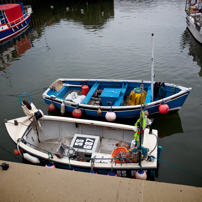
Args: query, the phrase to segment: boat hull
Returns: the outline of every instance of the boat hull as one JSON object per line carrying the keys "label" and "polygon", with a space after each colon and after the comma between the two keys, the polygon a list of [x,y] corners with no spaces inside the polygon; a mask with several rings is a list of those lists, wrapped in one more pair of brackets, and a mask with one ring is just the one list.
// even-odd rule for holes
{"label": "boat hull", "polygon": [[[137,117],[141,114],[140,113],[141,108],[139,107],[137,108],[133,107],[126,109],[120,107],[118,108],[113,108],[113,110],[116,114],[116,117],[119,118],[130,118]],[[89,116],[101,117],[105,117],[106,113],[111,109],[105,109],[101,107],[102,112],[98,115],[98,113],[97,112],[99,107],[93,108],[83,106],[79,105],[79,109],[81,110],[82,114]],[[169,111],[177,111],[181,108],[185,101],[189,93],[187,93],[179,97],[174,100],[172,100],[165,103],[169,106]],[[148,107],[145,109],[149,112],[150,116],[152,114],[156,114],[160,113],[159,111],[159,107],[161,103],[160,103],[153,106]],[[57,108],[61,109],[61,103],[59,103],[56,101],[49,99],[44,99],[45,102],[50,105],[52,102]],[[71,112],[77,108],[77,105],[71,105],[69,104],[65,106],[65,110]]]}
{"label": "boat hull", "polygon": [[11,27],[11,28],[7,26],[5,29],[0,31],[0,42],[2,42],[9,39],[10,38],[20,33],[28,27],[30,23],[31,19],[31,15],[30,15],[24,19],[20,22],[16,24],[17,25]]}
{"label": "boat hull", "polygon": [[[46,159],[40,158],[40,156],[37,156],[33,154],[29,153],[30,155],[35,157],[39,159],[41,163],[41,166],[45,166],[49,164],[50,166],[54,164],[55,167],[58,168],[67,170],[74,171],[82,172],[91,173],[91,171],[95,174],[105,175],[109,175],[111,168],[105,168],[107,169],[101,168],[97,168],[92,171],[90,167],[89,168],[85,168],[80,166],[73,166],[68,163],[64,164],[65,163],[61,163],[53,162],[53,164],[50,164],[50,161]],[[139,169],[124,168],[124,165],[123,168],[119,168],[117,169],[114,167],[113,166],[113,171],[116,175],[117,177],[134,178],[135,178],[135,174]],[[158,169],[158,164],[156,169],[152,169],[144,168],[143,169],[147,174],[147,179],[151,180],[155,178],[156,173]],[[28,152],[24,150],[24,152],[28,153]]]}
{"label": "boat hull", "polygon": [[196,25],[194,22],[194,18],[188,15],[187,15],[186,19],[187,27],[190,32],[197,41],[202,44],[202,28],[198,27],[198,29]]}

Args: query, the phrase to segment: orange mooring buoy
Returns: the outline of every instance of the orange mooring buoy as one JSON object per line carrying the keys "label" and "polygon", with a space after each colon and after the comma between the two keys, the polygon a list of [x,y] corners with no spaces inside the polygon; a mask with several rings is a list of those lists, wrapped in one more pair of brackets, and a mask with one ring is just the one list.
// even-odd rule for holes
{"label": "orange mooring buoy", "polygon": [[163,114],[166,114],[169,110],[169,106],[166,104],[160,104],[159,108],[159,112]]}
{"label": "orange mooring buoy", "polygon": [[51,112],[55,111],[55,108],[56,110],[54,103],[53,105],[52,101],[48,108],[49,111]]}
{"label": "orange mooring buoy", "polygon": [[[23,152],[21,150],[20,148],[18,152],[18,149],[16,149],[18,148],[14,149],[14,154],[19,155],[21,155],[19,154]],[[19,152],[20,150],[20,153]]]}
{"label": "orange mooring buoy", "polygon": [[74,116],[72,117],[79,118],[80,118],[82,114],[82,112],[78,107],[77,105],[77,108],[73,110],[72,115]]}
{"label": "orange mooring buoy", "polygon": [[46,164],[46,166],[44,167],[51,168],[55,168],[57,167],[53,164]]}

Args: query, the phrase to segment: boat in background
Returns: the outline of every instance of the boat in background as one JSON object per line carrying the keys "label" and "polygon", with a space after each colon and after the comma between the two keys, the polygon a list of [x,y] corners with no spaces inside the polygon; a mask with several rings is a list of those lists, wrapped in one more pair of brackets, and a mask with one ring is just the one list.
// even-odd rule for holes
{"label": "boat in background", "polygon": [[35,164],[43,164],[47,167],[51,167],[62,168],[70,170],[81,171],[92,173],[125,177],[135,177],[139,179],[146,179],[147,175],[154,178],[158,165],[158,160],[160,157],[161,147],[158,147],[158,131],[147,127],[153,122],[146,117],[146,113],[143,113],[142,116],[135,126],[98,121],[54,116],[45,116],[42,111],[37,109],[32,102],[30,97],[30,102],[21,99],[26,94],[22,94],[20,98],[20,102],[23,110],[27,116],[6,121],[5,124],[10,137],[17,146],[17,152],[22,155],[23,158]]}
{"label": "boat in background", "polygon": [[23,5],[23,3],[15,3],[13,4],[0,4],[0,42],[4,41],[20,33],[21,32],[26,28],[27,28],[31,20],[32,9],[31,5]]}
{"label": "boat in background", "polygon": [[193,0],[195,1],[190,0],[186,0],[185,9],[186,15],[186,19],[187,27],[188,29],[197,41],[202,44],[202,1],[200,0]]}
{"label": "boat in background", "polygon": [[12,62],[20,58],[25,52],[33,47],[32,38],[33,27],[29,26],[19,34],[7,40],[2,42],[0,45],[0,71],[5,70],[11,63]]}

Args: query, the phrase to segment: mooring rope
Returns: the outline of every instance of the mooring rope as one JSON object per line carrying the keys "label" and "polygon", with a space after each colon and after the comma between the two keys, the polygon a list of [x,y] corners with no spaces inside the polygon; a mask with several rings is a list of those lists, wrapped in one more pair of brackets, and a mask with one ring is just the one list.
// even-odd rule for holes
{"label": "mooring rope", "polygon": [[[194,176],[198,178],[201,178],[202,180],[202,177],[193,173],[190,172],[178,167],[171,164],[160,159],[156,158],[157,160],[168,165],[173,167],[184,172]],[[156,157],[151,156],[154,158]]]}
{"label": "mooring rope", "polygon": [[202,97],[196,94],[195,92],[191,91],[191,93],[195,95],[197,97],[201,99],[202,99]]}

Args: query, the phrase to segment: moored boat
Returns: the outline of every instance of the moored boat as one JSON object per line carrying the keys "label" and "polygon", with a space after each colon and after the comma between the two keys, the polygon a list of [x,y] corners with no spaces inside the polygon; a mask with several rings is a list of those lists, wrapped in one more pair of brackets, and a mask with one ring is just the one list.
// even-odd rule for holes
{"label": "moored boat", "polygon": [[[53,103],[57,108],[65,108],[66,111],[73,112],[77,108],[81,109],[81,113],[90,116],[106,116],[106,113],[112,110],[116,114],[116,118],[125,118],[138,117],[140,113],[140,95],[141,97],[140,89],[140,85],[144,83],[143,104],[144,108],[149,111],[150,114],[160,113],[159,106],[165,104],[169,107],[169,111],[177,111],[181,108],[190,92],[192,88],[187,88],[182,86],[166,83],[158,83],[158,82],[153,85],[154,89],[154,93],[151,94],[151,82],[147,81],[127,80],[128,81],[120,80],[90,79],[70,79],[60,78],[53,83],[43,94],[43,98],[46,103],[49,104]],[[83,89],[85,88],[90,90],[84,91]],[[153,95],[153,102],[152,99],[152,95]]]}
{"label": "moored boat", "polygon": [[13,4],[0,4],[0,42],[4,41],[18,34],[24,30],[26,28],[27,28],[31,20],[32,9],[31,5],[23,5],[23,3],[15,3]]}
{"label": "moored boat", "polygon": [[[75,79],[61,78],[54,81],[42,95],[45,102],[61,109],[61,114],[65,111],[72,112],[74,117],[80,116],[83,114],[90,116],[99,116],[106,117],[107,120],[112,121],[118,118],[124,118],[139,117],[141,109],[141,104],[143,104],[143,108],[147,110],[149,114],[166,113],[169,111],[177,111],[181,108],[190,92],[192,88],[188,88],[181,86],[163,82],[154,82],[154,53],[153,49],[154,45],[152,45],[152,57],[151,77],[151,81],[129,80],[100,79]],[[142,97],[140,88],[143,85]],[[152,35],[152,44],[154,43],[153,34]],[[74,112],[79,109],[79,114]]]}
{"label": "moored boat", "polygon": [[190,0],[186,0],[185,10],[186,14],[186,21],[187,27],[188,29],[197,41],[202,44],[202,4],[201,0],[193,0],[195,1]]}
{"label": "moored boat", "polygon": [[143,111],[142,116],[135,126],[132,126],[114,123],[72,118],[53,116],[45,116],[42,111],[37,109],[31,101],[31,104],[23,100],[21,102],[22,108],[27,116],[11,120],[6,121],[5,125],[10,136],[17,146],[17,149],[23,158],[33,163],[44,163],[50,167],[63,168],[71,170],[110,175],[113,174],[124,177],[133,177],[141,174],[142,173],[154,176],[157,167],[160,151],[158,148],[158,134],[157,130],[146,128],[153,122],[146,117],[146,112]]}

